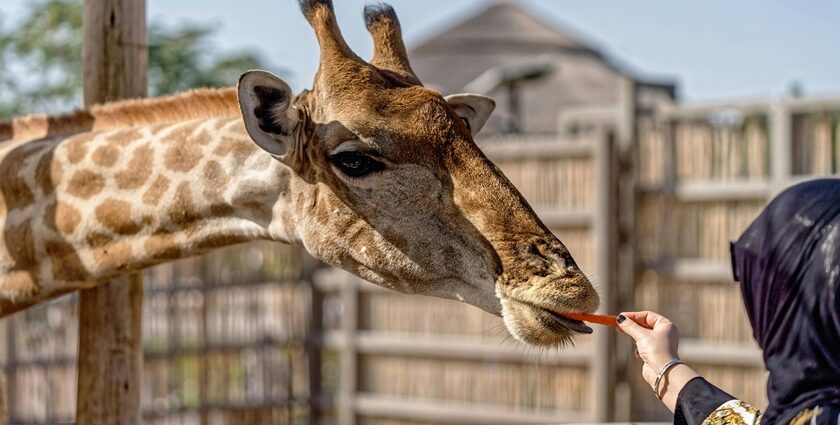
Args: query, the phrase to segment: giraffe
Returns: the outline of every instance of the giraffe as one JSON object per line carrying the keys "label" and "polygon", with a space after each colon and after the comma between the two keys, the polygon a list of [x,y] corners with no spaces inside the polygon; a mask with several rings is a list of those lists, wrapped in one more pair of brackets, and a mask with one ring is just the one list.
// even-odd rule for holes
{"label": "giraffe", "polygon": [[270,240],[301,245],[316,258],[382,286],[402,292],[460,300],[501,317],[513,337],[534,345],[555,346],[570,342],[576,333],[592,332],[584,323],[562,318],[556,312],[593,312],[600,298],[562,243],[546,228],[522,196],[472,140],[495,108],[492,99],[472,94],[444,96],[423,86],[410,67],[395,10],[384,3],[365,7],[364,21],[374,41],[374,55],[368,63],[357,56],[346,44],[337,25],[331,0],[300,0],[300,6],[320,45],[320,63],[311,89],[294,96],[286,83],[268,72],[256,70],[243,73],[236,88],[198,91],[159,99],[123,101],[64,116],[22,118],[0,128],[8,139],[0,144],[0,215],[4,235],[0,247],[0,317],[71,291],[88,288],[110,278],[219,247],[256,240]]}

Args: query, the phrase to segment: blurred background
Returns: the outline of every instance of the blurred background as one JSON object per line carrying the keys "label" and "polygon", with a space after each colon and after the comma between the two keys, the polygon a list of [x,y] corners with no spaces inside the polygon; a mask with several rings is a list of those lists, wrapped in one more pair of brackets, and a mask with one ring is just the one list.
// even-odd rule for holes
{"label": "blurred background", "polygon": [[[477,92],[497,99],[497,111],[476,141],[514,183],[593,279],[604,299],[603,311],[653,309],[673,318],[682,332],[681,356],[713,382],[750,403],[763,407],[766,376],[730,272],[728,241],[737,237],[775,193],[800,180],[837,173],[840,165],[840,56],[832,53],[840,43],[840,4],[823,1],[801,2],[712,0],[695,4],[660,1],[392,1],[403,23],[413,67],[423,82],[443,93]],[[395,294],[313,261],[298,248],[259,242],[153,268],[145,273],[143,410],[146,424],[359,424],[382,425],[669,421],[670,417],[643,381],[630,343],[601,328],[572,347],[544,350],[523,346],[511,338],[499,320],[463,303]],[[317,67],[318,45],[293,1],[149,0],[149,94],[158,96],[195,87],[231,85],[243,70],[262,67],[285,77],[297,91],[308,86]],[[81,104],[81,0],[4,0],[0,7],[0,120],[27,113],[67,111]],[[8,396],[10,424],[72,423],[75,409],[77,325],[76,294],[0,320],[0,365]],[[335,0],[340,25],[350,45],[363,57],[370,57],[371,43],[360,18],[364,1]]]}

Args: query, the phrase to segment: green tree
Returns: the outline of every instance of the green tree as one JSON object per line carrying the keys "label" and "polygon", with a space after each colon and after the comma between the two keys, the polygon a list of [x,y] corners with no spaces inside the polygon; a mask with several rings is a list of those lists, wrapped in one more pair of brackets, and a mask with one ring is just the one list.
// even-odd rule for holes
{"label": "green tree", "polygon": [[[12,25],[0,15],[0,120],[24,113],[65,110],[81,104],[82,82],[82,48],[83,40],[82,23],[83,7],[82,0],[37,0],[31,2],[23,16]],[[216,29],[208,25],[194,23],[172,26],[151,22],[148,33],[149,55],[149,95],[156,96],[197,87],[221,87],[233,85],[243,70],[266,67],[259,55],[251,51],[217,53],[212,41]]]}

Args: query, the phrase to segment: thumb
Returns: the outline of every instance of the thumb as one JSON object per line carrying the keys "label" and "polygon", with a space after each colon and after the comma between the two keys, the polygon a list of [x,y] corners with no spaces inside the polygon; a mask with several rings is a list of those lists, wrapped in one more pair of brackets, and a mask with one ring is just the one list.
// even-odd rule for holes
{"label": "thumb", "polygon": [[619,329],[631,337],[635,340],[637,340],[643,336],[647,332],[649,332],[649,330],[641,326],[626,316],[621,313],[617,318],[617,322],[619,326]]}

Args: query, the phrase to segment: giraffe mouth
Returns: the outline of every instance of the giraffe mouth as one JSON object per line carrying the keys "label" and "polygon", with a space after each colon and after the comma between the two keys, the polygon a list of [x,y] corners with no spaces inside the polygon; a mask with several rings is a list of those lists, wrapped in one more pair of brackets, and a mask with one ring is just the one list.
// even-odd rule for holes
{"label": "giraffe mouth", "polygon": [[564,317],[550,310],[544,309],[555,322],[560,325],[572,331],[583,334],[589,334],[593,333],[593,329],[580,320],[575,320]]}

